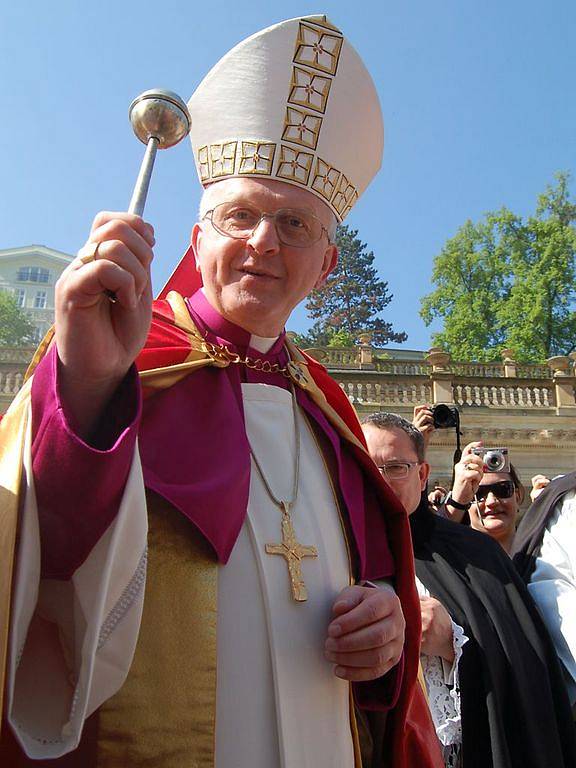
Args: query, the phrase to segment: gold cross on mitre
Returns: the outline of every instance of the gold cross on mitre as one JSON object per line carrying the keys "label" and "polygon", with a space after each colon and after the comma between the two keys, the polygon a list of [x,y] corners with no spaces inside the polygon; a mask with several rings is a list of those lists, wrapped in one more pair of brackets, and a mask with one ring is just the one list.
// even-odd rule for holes
{"label": "gold cross on mitre", "polygon": [[280,504],[282,511],[282,544],[265,544],[266,553],[272,555],[280,555],[284,557],[287,563],[293,599],[300,602],[306,601],[308,596],[301,569],[301,561],[303,557],[318,557],[317,549],[313,546],[307,546],[299,543],[295,534],[290,515],[290,503],[282,500]]}

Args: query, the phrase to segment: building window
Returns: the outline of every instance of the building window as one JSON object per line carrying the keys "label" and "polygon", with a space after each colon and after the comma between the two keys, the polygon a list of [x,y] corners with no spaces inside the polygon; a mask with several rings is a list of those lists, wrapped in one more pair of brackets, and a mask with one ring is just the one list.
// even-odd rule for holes
{"label": "building window", "polygon": [[46,291],[37,291],[34,302],[34,309],[42,309],[46,308],[47,295]]}
{"label": "building window", "polygon": [[25,282],[48,283],[50,274],[49,270],[44,268],[28,266],[19,268],[17,275],[17,280],[20,281]]}
{"label": "building window", "polygon": [[25,307],[26,297],[26,290],[18,288],[14,290],[14,296],[17,306],[21,308]]}

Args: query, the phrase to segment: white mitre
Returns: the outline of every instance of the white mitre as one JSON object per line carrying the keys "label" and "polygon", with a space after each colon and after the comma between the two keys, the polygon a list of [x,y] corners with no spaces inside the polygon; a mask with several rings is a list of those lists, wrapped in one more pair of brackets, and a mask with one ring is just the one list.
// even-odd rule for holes
{"label": "white mitre", "polygon": [[218,62],[199,85],[188,104],[192,120],[191,139],[198,175],[203,186],[225,178],[246,176],[277,179],[309,190],[330,207],[339,221],[343,220],[380,168],[383,148],[383,122],[378,96],[373,82],[358,54],[337,28],[323,15],[291,19],[265,29],[241,42]]}

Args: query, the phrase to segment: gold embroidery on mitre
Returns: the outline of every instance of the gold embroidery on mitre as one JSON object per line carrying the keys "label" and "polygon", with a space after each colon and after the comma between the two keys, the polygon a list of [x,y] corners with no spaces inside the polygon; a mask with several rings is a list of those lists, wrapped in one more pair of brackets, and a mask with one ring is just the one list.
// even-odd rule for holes
{"label": "gold embroidery on mitre", "polygon": [[242,141],[241,146],[241,155],[238,173],[241,175],[248,174],[271,175],[276,147],[276,143],[266,142],[258,142]]}
{"label": "gold embroidery on mitre", "polygon": [[310,108],[323,113],[325,112],[326,106],[330,91],[331,83],[331,79],[294,65],[293,69],[290,94],[288,100],[289,103]]}
{"label": "gold embroidery on mitre", "polygon": [[341,30],[329,22],[325,15],[306,17],[306,22],[312,24],[326,28],[338,33],[342,34]]}
{"label": "gold embroidery on mitre", "polygon": [[352,208],[356,203],[359,197],[358,191],[354,191],[353,195],[351,196],[349,204],[344,209],[341,215],[342,219],[346,218],[350,212]]}
{"label": "gold embroidery on mitre", "polygon": [[336,191],[332,200],[332,205],[342,219],[345,217],[358,198],[358,193],[354,185],[350,183],[348,179],[342,174]]}
{"label": "gold embroidery on mitre", "polygon": [[343,41],[341,36],[320,30],[300,22],[294,59],[294,63],[301,64],[320,71],[335,75],[337,68]]}
{"label": "gold embroidery on mitre", "polygon": [[311,149],[315,149],[317,144],[322,123],[322,118],[294,107],[287,107],[285,119],[285,125],[282,137],[283,140],[302,145]]}
{"label": "gold embroidery on mitre", "polygon": [[331,166],[319,157],[316,158],[315,174],[311,186],[314,190],[320,193],[327,201],[331,201],[333,195],[335,191],[341,174],[339,170]]}
{"label": "gold embroidery on mitre", "polygon": [[236,141],[210,144],[210,163],[211,177],[215,178],[234,174],[237,145]]}
{"label": "gold embroidery on mitre", "polygon": [[280,157],[276,173],[277,177],[297,182],[303,185],[307,184],[314,155],[312,154],[294,149],[285,145],[281,145]]}
{"label": "gold embroidery on mitre", "polygon": [[198,161],[198,167],[200,178],[200,180],[202,183],[206,181],[210,178],[210,173],[208,157],[208,146],[206,145],[199,148],[197,153]]}

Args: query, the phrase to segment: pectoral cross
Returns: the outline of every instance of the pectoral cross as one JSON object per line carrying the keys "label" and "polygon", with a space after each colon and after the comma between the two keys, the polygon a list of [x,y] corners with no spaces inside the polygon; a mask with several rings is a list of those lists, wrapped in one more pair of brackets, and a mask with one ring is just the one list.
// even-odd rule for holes
{"label": "pectoral cross", "polygon": [[318,557],[317,549],[313,546],[307,546],[299,543],[295,534],[290,515],[290,502],[281,501],[282,517],[281,529],[282,533],[282,544],[265,544],[266,553],[272,555],[280,555],[284,557],[287,563],[293,599],[300,602],[306,601],[308,596],[301,569],[301,558],[306,557]]}

